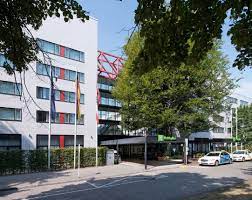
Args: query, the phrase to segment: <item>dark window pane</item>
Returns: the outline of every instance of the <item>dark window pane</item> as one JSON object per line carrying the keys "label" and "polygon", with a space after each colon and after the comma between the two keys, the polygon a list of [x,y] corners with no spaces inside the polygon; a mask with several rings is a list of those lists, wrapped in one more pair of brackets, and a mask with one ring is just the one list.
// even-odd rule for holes
{"label": "dark window pane", "polygon": [[69,92],[69,102],[74,103],[75,101],[75,93],[73,92]]}
{"label": "dark window pane", "polygon": [[81,94],[80,99],[80,103],[83,104],[84,104],[84,94]]}
{"label": "dark window pane", "polygon": [[46,111],[37,111],[37,122],[39,122],[44,123],[49,122],[49,113]]}
{"label": "dark window pane", "polygon": [[71,71],[70,69],[69,74],[69,80],[74,81],[76,80],[76,72],[75,71]]}
{"label": "dark window pane", "polygon": [[66,70],[65,68],[64,78],[65,80],[69,80],[69,70]]}
{"label": "dark window pane", "polygon": [[3,120],[15,120],[15,109],[9,108],[0,108],[0,119]]}

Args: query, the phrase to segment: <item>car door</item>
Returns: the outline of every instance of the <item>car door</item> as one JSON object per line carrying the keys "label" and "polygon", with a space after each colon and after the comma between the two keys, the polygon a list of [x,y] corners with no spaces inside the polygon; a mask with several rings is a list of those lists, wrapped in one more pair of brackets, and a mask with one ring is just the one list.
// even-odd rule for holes
{"label": "car door", "polygon": [[224,152],[226,163],[230,163],[230,154],[226,152]]}
{"label": "car door", "polygon": [[229,163],[230,159],[230,157],[228,153],[224,152],[221,153],[223,158],[223,163]]}
{"label": "car door", "polygon": [[248,151],[249,157],[251,161],[252,159],[252,152],[250,151]]}
{"label": "car door", "polygon": [[220,157],[220,164],[222,164],[226,163],[225,156],[224,157],[224,152],[221,152]]}

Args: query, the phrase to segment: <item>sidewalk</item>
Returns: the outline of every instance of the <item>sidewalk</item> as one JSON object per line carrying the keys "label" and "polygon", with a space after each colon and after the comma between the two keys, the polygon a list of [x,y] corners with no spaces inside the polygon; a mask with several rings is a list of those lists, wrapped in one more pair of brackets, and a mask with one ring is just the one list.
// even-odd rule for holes
{"label": "sidewalk", "polygon": [[139,173],[149,172],[162,169],[163,168],[175,168],[181,165],[177,164],[166,166],[158,166],[156,167],[152,166],[148,166],[148,170],[144,170],[144,165],[136,163],[127,162],[123,162],[119,165],[107,166],[94,167],[82,168],[80,170],[80,174],[79,178],[77,174],[77,170],[70,169],[72,170],[59,171],[49,172],[44,172],[28,174],[15,175],[7,176],[0,176],[0,191],[17,190],[49,185],[59,184],[63,184],[67,183],[68,184],[79,181],[88,181],[90,182],[107,178],[116,178],[126,176],[131,176],[135,175]]}

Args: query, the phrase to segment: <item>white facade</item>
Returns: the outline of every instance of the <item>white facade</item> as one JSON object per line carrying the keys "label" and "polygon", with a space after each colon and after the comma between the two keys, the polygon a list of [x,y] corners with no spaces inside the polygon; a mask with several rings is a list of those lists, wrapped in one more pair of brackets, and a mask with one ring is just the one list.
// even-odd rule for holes
{"label": "white facade", "polygon": [[[83,24],[78,18],[66,23],[63,19],[55,18],[50,18],[45,21],[39,31],[33,31],[33,37],[57,44],[61,46],[84,52],[85,56],[84,62],[69,59],[59,55],[55,55],[48,53],[49,58],[44,58],[41,52],[39,56],[43,62],[49,64],[51,59],[51,65],[64,69],[76,71],[84,73],[85,80],[84,83],[80,83],[80,90],[84,97],[84,104],[81,104],[81,114],[84,114],[84,125],[77,125],[77,135],[84,135],[84,147],[95,147],[97,135],[96,110],[96,95],[97,73],[97,20],[91,18]],[[49,77],[36,74],[36,62],[30,64],[29,70],[25,72],[25,81],[23,72],[21,75],[22,79],[22,85],[24,94],[21,97],[12,95],[0,94],[0,107],[9,108],[18,108],[22,109],[22,120],[18,121],[0,120],[0,134],[21,134],[22,138],[22,149],[35,149],[37,145],[37,135],[48,135],[48,123],[41,123],[37,122],[36,115],[38,110],[49,111],[50,104],[49,100],[37,98],[37,87],[50,88],[50,82]],[[70,124],[52,123],[52,135],[74,135],[75,125]],[[75,81],[71,81],[58,78],[55,82],[56,88],[63,91],[75,92],[76,88]],[[56,108],[56,112],[65,113],[75,113],[75,103],[64,102],[60,101],[55,101]],[[0,67],[0,80],[3,81],[15,82],[15,78],[6,74],[4,68]],[[18,83],[21,83],[19,73],[16,78]]]}
{"label": "white facade", "polygon": [[[231,130],[231,110],[228,110],[228,111],[220,113],[220,115],[222,118],[222,120],[215,124],[220,128],[214,129],[212,129],[208,131],[193,133],[189,136],[189,140],[194,142],[195,138],[208,139],[212,140],[215,139],[230,139],[232,138],[230,128]],[[234,93],[228,97],[226,98],[229,99],[229,100],[233,109],[238,108],[239,106],[251,104],[252,102],[252,98],[247,97],[236,93]],[[234,137],[234,133],[233,131],[233,135]],[[235,121],[232,122],[235,123]]]}

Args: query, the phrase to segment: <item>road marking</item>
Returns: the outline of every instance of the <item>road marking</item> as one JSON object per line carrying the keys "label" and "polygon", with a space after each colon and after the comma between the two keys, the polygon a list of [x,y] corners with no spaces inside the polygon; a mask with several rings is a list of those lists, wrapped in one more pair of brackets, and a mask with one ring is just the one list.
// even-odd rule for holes
{"label": "road marking", "polygon": [[141,182],[148,181],[147,179],[141,179],[143,180],[138,180],[124,183],[120,183],[112,185],[109,185],[104,187],[88,188],[89,189],[76,190],[72,191],[64,192],[53,194],[44,195],[35,197],[27,198],[27,200],[30,199],[37,199],[50,197],[62,195],[74,193],[87,191],[98,190],[100,189],[113,187],[123,185],[135,183]]}
{"label": "road marking", "polygon": [[96,188],[98,188],[100,187],[96,185],[87,181],[85,181],[86,183]]}
{"label": "road marking", "polygon": [[108,186],[113,184],[127,179],[131,177],[125,177],[127,178],[123,178],[116,180],[115,180],[111,182],[100,186],[100,188]]}

